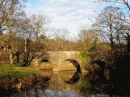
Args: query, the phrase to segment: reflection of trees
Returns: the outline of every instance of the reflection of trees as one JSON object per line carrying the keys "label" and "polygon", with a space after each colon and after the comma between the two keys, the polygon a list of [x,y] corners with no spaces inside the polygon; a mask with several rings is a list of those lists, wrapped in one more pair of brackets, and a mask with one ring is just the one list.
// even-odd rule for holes
{"label": "reflection of trees", "polygon": [[[84,92],[87,92],[89,95],[89,93],[94,94],[103,94],[112,95],[110,96],[115,95],[126,96],[130,95],[129,91],[130,89],[129,85],[130,87],[129,81],[130,83],[130,81],[128,77],[129,72],[127,65],[129,64],[124,64],[124,66],[120,65],[123,67],[117,67],[117,69],[113,70],[112,74],[113,73],[111,76],[112,76],[111,80],[107,81],[108,80],[104,81],[103,80],[102,78],[104,78],[99,76],[101,75],[96,75],[95,74],[94,79],[97,79],[98,76],[100,80],[94,80],[93,82],[93,74],[89,74],[85,76],[86,78],[82,80],[88,81],[87,82],[89,86],[90,87],[84,87],[86,86],[84,83],[83,87],[88,88],[90,89]],[[128,63],[128,59],[126,57],[129,57],[127,56],[123,56],[124,58],[120,59],[120,61],[117,61],[118,64],[123,62],[124,63]],[[125,65],[127,68],[126,70],[126,68],[124,69],[125,71],[122,70]],[[102,73],[101,76],[103,76]],[[83,92],[82,90],[81,92]]]}
{"label": "reflection of trees", "polygon": [[[27,92],[17,93],[12,96],[9,97],[42,97],[40,96],[46,97],[50,97],[48,96],[49,94],[46,90],[45,92],[46,89],[49,85],[50,84],[46,81],[42,81],[42,83],[37,83],[34,88],[26,91]],[[30,85],[30,87],[31,87],[31,86]]]}
{"label": "reflection of trees", "polygon": [[[32,89],[26,92],[21,93],[19,96],[24,97],[41,97],[41,96],[45,97],[49,97],[49,93],[46,91],[44,90],[46,89],[33,88],[35,89]],[[23,96],[23,94],[24,94],[24,95]]]}
{"label": "reflection of trees", "polygon": [[29,91],[20,93],[21,94],[16,94],[12,96],[9,97],[78,97],[83,96],[81,94],[77,93],[66,92],[62,91],[48,90],[36,88],[30,90]]}

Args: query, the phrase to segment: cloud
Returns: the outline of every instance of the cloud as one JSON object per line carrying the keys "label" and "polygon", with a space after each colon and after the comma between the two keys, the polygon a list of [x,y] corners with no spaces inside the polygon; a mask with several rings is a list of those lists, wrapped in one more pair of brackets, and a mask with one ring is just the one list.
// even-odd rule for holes
{"label": "cloud", "polygon": [[45,3],[44,0],[39,0],[37,4],[35,5],[38,6],[37,9],[34,9],[33,6],[35,6],[30,4],[30,3],[27,4],[27,8],[25,10],[27,14],[28,15],[32,15],[30,14],[36,13],[36,14],[40,12],[41,14],[43,13],[47,15],[52,21],[51,23],[47,24],[46,25],[46,26],[51,27],[62,28],[60,27],[67,28],[73,33],[77,33],[77,28],[81,26],[86,23],[90,25],[90,21],[88,21],[88,18],[93,18],[97,16],[97,13],[94,12],[93,9],[97,9],[97,5],[99,4],[93,4],[95,3],[91,0],[87,1],[79,0],[51,0]]}
{"label": "cloud", "polygon": [[26,3],[26,5],[28,8],[33,6],[31,5],[33,4],[28,3]]}
{"label": "cloud", "polygon": [[59,0],[57,4],[57,6],[64,6],[62,7],[67,6],[68,7],[73,6],[77,7],[79,7],[77,8],[86,6],[90,3],[88,1],[76,0]]}
{"label": "cloud", "polygon": [[84,2],[80,2],[80,4],[82,7],[88,5],[90,3],[86,1]]}
{"label": "cloud", "polygon": [[27,16],[31,16],[30,15],[35,13],[35,14],[39,13],[37,10],[32,8],[32,4],[28,3],[27,3],[25,8],[23,9],[27,15]]}
{"label": "cloud", "polygon": [[88,18],[92,17],[91,18],[96,16],[96,13],[91,9],[86,9],[82,10],[84,9],[80,9],[76,11],[71,13],[72,16],[82,16],[82,19],[86,17]]}
{"label": "cloud", "polygon": [[74,1],[76,0],[59,0],[57,4],[57,6],[63,6],[61,7],[68,6],[66,7],[72,6],[76,6],[78,1],[79,0]]}
{"label": "cloud", "polygon": [[77,0],[50,0],[49,3],[50,4],[55,4],[55,6],[60,7],[72,7],[70,6],[81,7],[85,6],[90,3],[88,2],[90,1]]}
{"label": "cloud", "polygon": [[59,15],[57,16],[62,16],[70,13],[77,10],[77,8],[72,6],[73,7],[64,7],[60,8],[52,7],[40,7],[38,10],[38,11],[43,12],[44,12],[50,15],[50,14]]}

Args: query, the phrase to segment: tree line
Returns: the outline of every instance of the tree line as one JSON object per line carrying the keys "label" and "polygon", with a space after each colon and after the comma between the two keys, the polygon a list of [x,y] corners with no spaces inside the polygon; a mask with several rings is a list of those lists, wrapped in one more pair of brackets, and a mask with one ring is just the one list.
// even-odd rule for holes
{"label": "tree line", "polygon": [[[129,20],[123,12],[119,7],[115,7],[109,6],[105,8],[99,13],[94,22],[89,29],[83,29],[79,31],[78,37],[77,37],[72,41],[68,38],[70,33],[68,29],[64,28],[60,29],[52,28],[48,28],[44,25],[51,22],[51,18],[50,20],[46,15],[38,14],[32,14],[32,15],[28,17],[22,9],[27,6],[23,4],[27,2],[24,0],[1,0],[0,3],[0,44],[1,48],[0,51],[3,52],[10,54],[9,55],[10,62],[12,65],[13,61],[13,54],[16,54],[16,52],[22,52],[26,53],[29,51],[35,52],[42,51],[77,51],[90,52],[94,51],[95,52],[100,56],[102,56],[106,60],[110,59],[114,59],[115,55],[114,57],[115,52],[118,52],[118,54],[123,55],[123,54],[128,52],[129,32],[130,28],[129,24]],[[104,0],[100,0],[97,2],[107,2]],[[127,5],[128,9],[129,7],[126,2],[123,2]],[[112,63],[114,61],[111,61],[111,65]]]}

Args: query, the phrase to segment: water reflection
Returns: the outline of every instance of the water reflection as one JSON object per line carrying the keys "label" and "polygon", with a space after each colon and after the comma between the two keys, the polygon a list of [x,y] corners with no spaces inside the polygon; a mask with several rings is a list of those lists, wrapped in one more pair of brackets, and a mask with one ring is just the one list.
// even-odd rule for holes
{"label": "water reflection", "polygon": [[[86,78],[83,78],[83,81],[86,81],[87,83],[88,84],[84,83],[86,85],[83,85],[81,90],[87,90],[86,93],[89,94],[96,94],[96,97],[100,97],[99,94],[103,94],[103,95],[107,94],[108,97],[109,94],[109,97],[129,97],[127,93],[129,93],[125,91],[128,91],[124,88],[122,88],[125,90],[122,90],[121,86],[120,88],[120,84],[119,83],[117,88],[114,84],[113,85],[111,81],[105,80],[103,79],[102,81],[102,78],[97,75],[93,75],[89,74],[84,77]],[[106,97],[107,96],[100,96],[102,97]],[[88,87],[85,87],[86,86],[88,85]],[[88,91],[87,89],[88,88]]]}
{"label": "water reflection", "polygon": [[[69,84],[73,84],[79,81],[80,78],[79,73],[78,73],[74,71],[61,71],[63,72],[59,72],[59,76],[65,83]],[[63,77],[63,75],[64,75],[64,76]]]}
{"label": "water reflection", "polygon": [[[50,90],[46,89],[44,92],[42,89],[32,89],[27,92],[23,92],[18,94],[19,93],[12,95],[14,96],[9,96],[12,97],[110,97],[109,95],[101,94],[88,94],[84,95],[83,93],[70,92],[60,91]],[[114,95],[112,97],[120,97],[115,95]]]}
{"label": "water reflection", "polygon": [[83,94],[79,93],[71,92],[73,93],[69,92],[59,91],[51,90],[47,90],[47,88],[44,92],[42,89],[38,89],[34,90],[36,89],[32,89],[27,92],[24,92],[19,94],[15,94],[15,95],[9,97],[84,97]]}
{"label": "water reflection", "polygon": [[53,71],[51,70],[40,70],[41,72],[41,76],[45,77],[44,78],[44,81],[49,81],[53,74]]}
{"label": "water reflection", "polygon": [[49,70],[41,70],[42,74],[42,77],[43,75],[45,79],[34,84],[30,86],[25,87],[27,88],[22,89],[21,93],[17,93],[9,97],[107,97],[110,95],[98,94],[99,95],[93,93],[95,92],[90,92],[90,91],[85,93],[85,94],[80,92],[80,90],[78,88],[80,84],[81,84],[84,79],[84,77],[83,79],[84,74],[78,73],[74,71],[55,72],[53,72]]}

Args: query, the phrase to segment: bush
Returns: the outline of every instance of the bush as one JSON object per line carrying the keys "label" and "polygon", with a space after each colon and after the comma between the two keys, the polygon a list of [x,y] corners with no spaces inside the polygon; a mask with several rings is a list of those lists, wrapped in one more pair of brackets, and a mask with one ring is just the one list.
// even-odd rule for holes
{"label": "bush", "polygon": [[8,53],[0,52],[0,62],[9,62],[9,54]]}

